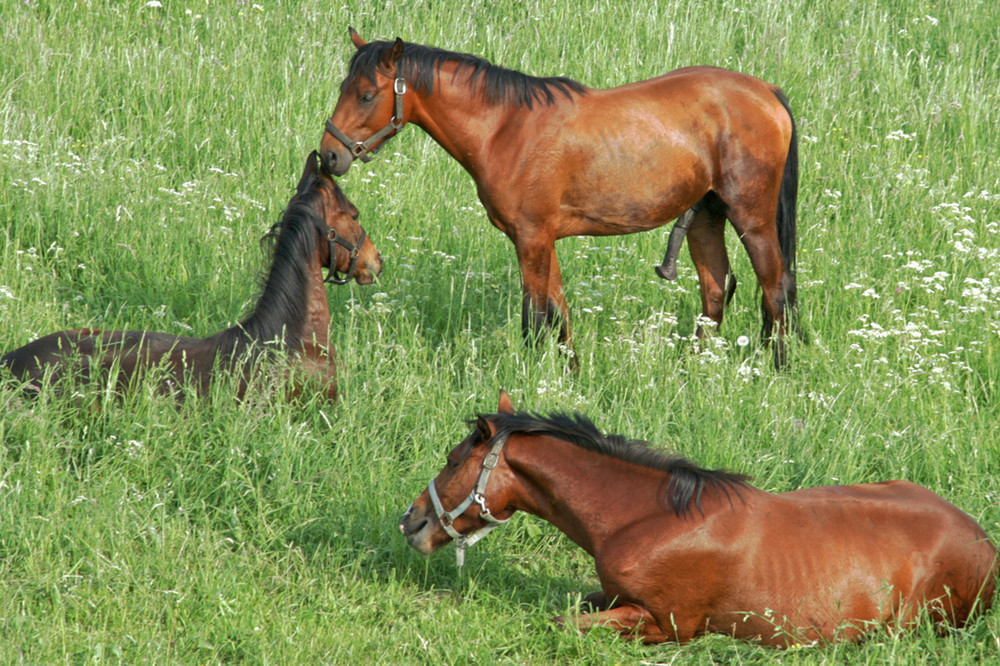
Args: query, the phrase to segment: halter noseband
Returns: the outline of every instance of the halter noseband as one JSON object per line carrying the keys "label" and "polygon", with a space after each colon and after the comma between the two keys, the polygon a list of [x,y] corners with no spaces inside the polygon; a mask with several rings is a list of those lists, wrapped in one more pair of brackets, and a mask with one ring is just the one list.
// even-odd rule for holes
{"label": "halter noseband", "polygon": [[394,95],[394,113],[388,124],[364,141],[355,141],[350,138],[333,123],[331,118],[327,120],[325,124],[326,130],[349,150],[355,159],[359,159],[363,162],[369,162],[374,156],[385,144],[379,142],[388,135],[397,133],[404,127],[403,114],[403,96],[406,92],[407,88],[405,80],[401,77],[396,77],[393,85]]}
{"label": "halter noseband", "polygon": [[[458,567],[463,566],[465,548],[473,545],[491,531],[505,523],[510,518],[501,520],[494,517],[486,505],[484,494],[491,473],[498,463],[501,451],[507,440],[507,434],[498,434],[489,453],[485,456],[478,481],[465,500],[448,513],[443,509],[433,478],[428,485],[428,492],[439,521],[446,533],[456,540],[456,558]],[[479,517],[487,522],[488,524],[466,535],[459,533],[453,526],[453,521],[465,512],[474,502],[481,507]]]}
{"label": "halter noseband", "polygon": [[[356,243],[352,243],[337,233],[334,229],[330,228],[328,236],[329,248],[328,274],[323,282],[339,285],[347,284],[354,277],[360,253],[366,239],[366,232],[362,226],[360,240]],[[336,267],[336,244],[339,244],[349,252],[350,262],[347,270],[342,279]]]}

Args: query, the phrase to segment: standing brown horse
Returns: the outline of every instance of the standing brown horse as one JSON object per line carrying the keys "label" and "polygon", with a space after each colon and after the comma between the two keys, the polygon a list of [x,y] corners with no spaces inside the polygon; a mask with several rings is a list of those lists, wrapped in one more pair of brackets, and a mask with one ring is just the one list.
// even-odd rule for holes
{"label": "standing brown horse", "polygon": [[[689,67],[649,80],[604,90],[591,89],[564,77],[539,78],[498,67],[478,57],[402,42],[365,42],[353,29],[349,31],[356,50],[320,146],[324,168],[334,175],[344,175],[356,157],[366,161],[408,122],[420,126],[471,174],[490,221],[513,241],[521,269],[524,294],[521,322],[526,339],[533,340],[541,330],[558,325],[560,341],[570,342],[569,316],[554,241],[571,235],[616,235],[654,229],[683,214],[691,255],[699,276],[704,316],[721,325],[730,269],[724,238],[725,220],[731,221],[748,253],[762,291],[763,337],[769,339],[776,321],[775,365],[785,364],[784,338],[795,303],[795,222],[798,179],[797,140],[794,119],[784,94],[777,87],[746,75],[711,67]],[[681,239],[676,233],[660,275],[667,277]]]}
{"label": "standing brown horse", "polygon": [[[171,390],[188,378],[197,391],[206,392],[216,371],[238,371],[242,373],[240,393],[245,390],[251,368],[258,357],[281,350],[295,357],[306,373],[317,377],[326,385],[329,398],[336,398],[334,352],[329,345],[330,310],[324,282],[343,284],[354,278],[359,284],[370,284],[381,269],[381,258],[357,220],[358,212],[331,177],[319,172],[317,152],[308,157],[301,180],[281,220],[265,238],[276,238],[273,260],[263,291],[252,314],[233,327],[206,338],[195,338],[145,331],[101,331],[94,329],[78,329],[56,332],[29,343],[0,358],[0,364],[25,382],[27,391],[38,391],[44,379],[56,380],[68,374],[88,383],[97,369],[105,372],[116,371],[118,389],[128,390],[136,376],[156,367],[164,368],[163,390]],[[326,281],[321,273],[324,266],[330,271]]]}
{"label": "standing brown horse", "polygon": [[701,468],[683,458],[650,449],[646,443],[601,434],[586,418],[514,413],[509,397],[502,392],[497,414],[477,418],[475,430],[448,454],[447,464],[403,516],[400,527],[411,547],[429,554],[454,539],[473,541],[520,509],[546,519],[594,557],[602,591],[587,597],[594,611],[569,619],[582,629],[604,624],[645,642],[686,641],[706,632],[720,632],[778,647],[804,641],[855,640],[876,625],[910,626],[924,609],[935,622],[963,626],[974,612],[991,608],[998,573],[997,550],[975,520],[931,491],[907,481],[807,488],[777,495],[751,487],[743,475]]}

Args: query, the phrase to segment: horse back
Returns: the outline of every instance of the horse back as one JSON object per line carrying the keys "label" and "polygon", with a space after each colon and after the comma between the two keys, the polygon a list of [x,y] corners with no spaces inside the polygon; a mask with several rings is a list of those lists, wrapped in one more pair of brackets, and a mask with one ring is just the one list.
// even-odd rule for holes
{"label": "horse back", "polygon": [[81,355],[81,349],[92,345],[91,340],[101,335],[101,330],[84,328],[54,332],[32,341],[4,355],[0,360],[0,367],[5,367],[14,375],[26,381],[41,380],[48,370],[54,371],[54,377],[62,376],[60,370],[68,357]]}
{"label": "horse back", "polygon": [[[605,89],[590,89],[556,105],[521,114],[517,122],[508,122],[492,144],[496,159],[486,167],[486,188],[480,192],[487,206],[496,208],[501,218],[514,220],[519,214],[535,219],[560,212],[562,226],[555,236],[620,234],[650,229],[674,219],[713,190],[726,205],[742,204],[755,209],[756,197],[773,207],[792,137],[793,122],[775,86],[748,75],[712,67],[688,67],[651,79]],[[547,174],[544,189],[536,183],[539,171]],[[508,164],[530,164],[534,168],[510,170]]]}
{"label": "horse back", "polygon": [[82,328],[55,332],[37,339],[5,355],[0,361],[0,366],[6,366],[16,377],[37,385],[47,377],[53,381],[58,381],[68,373],[88,382],[97,368],[105,370],[117,366],[126,380],[135,372],[166,360],[171,370],[181,365],[185,351],[195,352],[204,340],[196,338],[185,338],[162,333],[139,331],[103,331],[96,329]]}

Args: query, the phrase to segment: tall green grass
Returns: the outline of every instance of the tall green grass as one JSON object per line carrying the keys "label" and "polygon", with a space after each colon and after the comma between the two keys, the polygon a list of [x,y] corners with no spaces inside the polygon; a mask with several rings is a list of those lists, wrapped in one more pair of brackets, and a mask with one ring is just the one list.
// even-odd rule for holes
{"label": "tall green grass", "polygon": [[700,347],[691,339],[699,301],[694,268],[683,256],[678,283],[665,284],[653,275],[667,232],[559,242],[581,370],[571,375],[554,344],[526,350],[520,340],[520,283],[512,245],[489,225],[466,173],[419,129],[407,128],[373,163],[355,166],[341,183],[387,263],[376,286],[329,289],[342,399],[334,405],[309,396],[293,402],[266,385],[245,403],[234,401],[226,382],[178,409],[148,389],[111,401],[100,386],[26,401],[12,385],[0,388],[0,657],[3,663],[371,663],[765,663],[978,663],[1000,660],[1000,614],[995,610],[967,629],[938,637],[929,626],[908,634],[881,633],[859,646],[838,645],[776,652],[722,637],[644,648],[601,630],[581,637],[548,624],[598,586],[590,558],[547,525],[524,515],[471,550],[460,572],[449,550],[425,559],[407,548],[395,525],[476,413],[492,411],[501,386],[526,410],[583,410],[604,429],[650,440],[702,462],[751,474],[765,490],[905,477],[942,493],[1000,538],[1000,151],[997,133],[1000,80],[1000,19],[991,2],[652,2],[467,2],[459,9],[434,0],[342,6],[325,2],[54,2],[17,0],[0,6],[0,349],[11,349],[50,331],[71,327],[142,328],[205,336],[235,322],[252,305],[263,260],[257,241],[288,203],[307,152],[317,145],[350,56],[349,24],[370,40],[396,37],[478,55],[530,74],[570,76],[596,88],[617,85],[694,63],[745,70],[784,87],[800,130],[799,295],[809,345],[792,344],[790,369],[777,375],[759,338],[759,300],[744,251],[729,233],[730,254],[742,284],[721,331]]}

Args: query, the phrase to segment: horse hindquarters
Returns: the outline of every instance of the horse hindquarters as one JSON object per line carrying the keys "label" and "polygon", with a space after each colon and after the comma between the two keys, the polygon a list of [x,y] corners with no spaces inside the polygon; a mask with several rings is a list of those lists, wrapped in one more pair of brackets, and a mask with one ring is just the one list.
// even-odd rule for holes
{"label": "horse hindquarters", "polygon": [[978,523],[969,516],[949,503],[949,507],[958,513],[958,524],[953,526],[942,538],[942,547],[934,555],[935,570],[926,577],[924,584],[915,586],[913,593],[915,603],[928,602],[930,614],[937,621],[959,627],[964,626],[973,615],[989,611],[993,605],[1000,568],[997,549]]}
{"label": "horse hindquarters", "polygon": [[86,380],[90,375],[89,354],[85,347],[93,348],[93,339],[100,331],[93,329],[74,329],[51,333],[26,344],[4,355],[0,360],[0,367],[7,367],[12,374],[22,380],[29,383],[28,388],[33,391],[40,390],[42,382],[47,378],[57,383],[65,374],[67,362],[76,361],[75,370]]}

